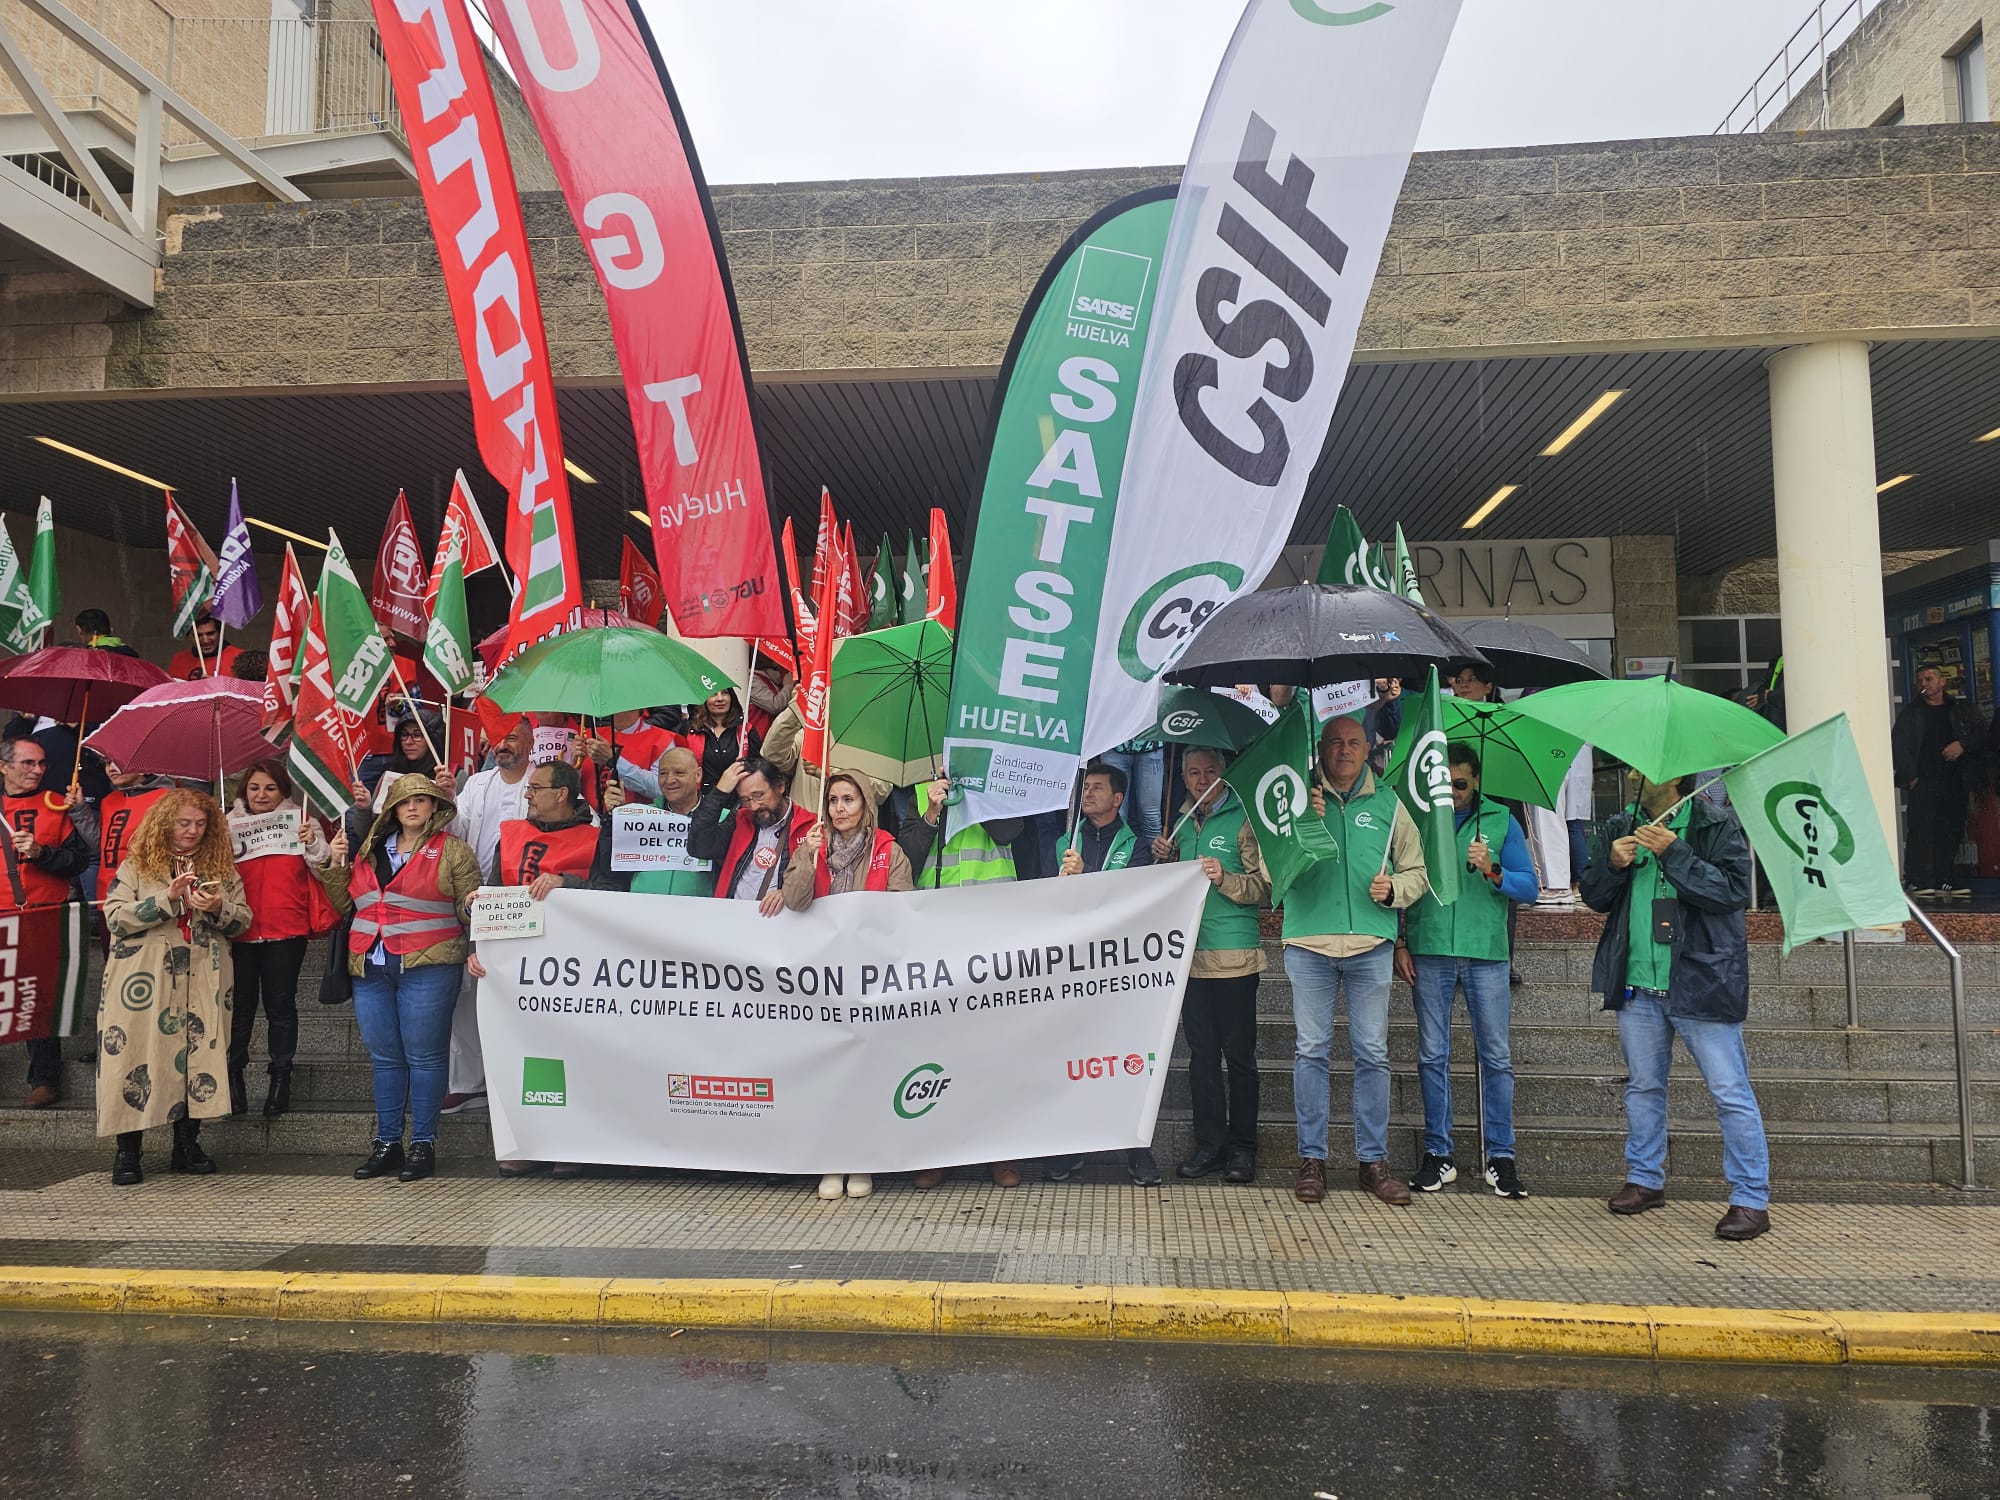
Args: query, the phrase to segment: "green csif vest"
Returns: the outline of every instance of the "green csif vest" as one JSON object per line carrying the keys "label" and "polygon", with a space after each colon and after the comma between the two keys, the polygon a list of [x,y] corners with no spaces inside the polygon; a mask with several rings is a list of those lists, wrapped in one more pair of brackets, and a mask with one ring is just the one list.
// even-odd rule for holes
{"label": "green csif vest", "polygon": [[[635,893],[708,897],[714,896],[716,877],[713,861],[698,861],[690,859],[689,863],[700,867],[681,870],[651,870],[634,872],[628,889]],[[724,812],[721,822],[726,826],[731,814]]]}
{"label": "green csif vest", "polygon": [[[1102,867],[1103,873],[1127,868],[1136,849],[1136,837],[1129,823],[1120,816],[1117,820],[1118,828]],[[1083,824],[1082,820],[1058,842],[1057,857],[1059,861],[1077,844]]]}
{"label": "green csif vest", "polygon": [[[1232,794],[1198,828],[1192,816],[1184,821],[1175,835],[1180,860],[1191,861],[1206,857],[1216,857],[1226,873],[1244,874],[1239,837],[1247,817],[1241,801]],[[1257,949],[1261,943],[1257,909],[1228,900],[1218,888],[1211,886],[1206,897],[1196,942],[1196,951]]]}
{"label": "green csif vest", "polygon": [[1333,934],[1358,934],[1393,939],[1399,926],[1396,910],[1369,900],[1368,888],[1383,866],[1399,804],[1394,790],[1378,778],[1371,793],[1351,797],[1345,804],[1329,793],[1324,823],[1341,850],[1340,858],[1317,861],[1298,877],[1284,899],[1283,937],[1287,939]]}
{"label": "green csif vest", "polygon": [[[1458,901],[1447,907],[1427,894],[1404,912],[1408,948],[1416,955],[1484,960],[1508,960],[1507,908],[1512,904],[1491,880],[1468,871],[1460,877]],[[1457,853],[1463,867],[1476,832],[1483,832],[1497,869],[1511,819],[1506,809],[1482,798],[1475,813],[1456,828]]]}
{"label": "green csif vest", "polygon": [[[940,851],[935,845],[914,883],[918,890],[1016,880],[1017,875],[1011,851],[993,840],[980,822],[954,825],[949,807],[941,816],[947,836]],[[919,782],[915,788],[916,804],[920,817],[928,811],[929,799],[928,783]]]}

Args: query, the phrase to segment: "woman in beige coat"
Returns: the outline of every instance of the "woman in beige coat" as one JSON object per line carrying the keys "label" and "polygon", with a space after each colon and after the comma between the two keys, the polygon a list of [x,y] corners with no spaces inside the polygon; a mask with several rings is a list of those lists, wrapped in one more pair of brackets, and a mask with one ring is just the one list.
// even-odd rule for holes
{"label": "woman in beige coat", "polygon": [[103,911],[111,939],[100,1001],[97,1072],[98,1134],[118,1137],[111,1180],[118,1186],[141,1183],[141,1132],[165,1122],[173,1125],[172,1171],[207,1174],[217,1169],[198,1141],[201,1119],[228,1115],[226,1055],[233,1001],[231,939],[248,930],[252,916],[233,862],[228,824],[214,799],[198,791],[177,789],[164,794],[145,814],[112,883]]}

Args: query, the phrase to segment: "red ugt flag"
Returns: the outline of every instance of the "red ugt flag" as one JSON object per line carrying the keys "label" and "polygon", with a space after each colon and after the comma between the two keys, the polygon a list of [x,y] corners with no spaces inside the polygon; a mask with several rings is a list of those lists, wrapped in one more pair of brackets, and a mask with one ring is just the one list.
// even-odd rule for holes
{"label": "red ugt flag", "polygon": [[425,642],[428,630],[426,607],[428,579],[421,548],[405,494],[399,490],[381,539],[371,581],[370,604],[377,619],[398,635],[417,643]]}
{"label": "red ugt flag", "polygon": [[627,536],[622,539],[620,590],[622,612],[639,624],[650,628],[658,625],[662,607],[660,579],[651,565]]}
{"label": "red ugt flag", "polygon": [[941,508],[933,507],[930,512],[930,563],[927,580],[927,618],[938,621],[948,629],[954,629],[958,604],[957,589],[949,535],[945,515]]}
{"label": "red ugt flag", "polygon": [[825,771],[829,738],[828,727],[828,694],[840,589],[846,570],[836,533],[818,594],[816,617],[822,628],[815,629],[810,656],[810,667],[801,686],[799,705],[803,728],[800,753],[803,760]]}
{"label": "red ugt flag", "polygon": [[302,662],[302,650],[312,596],[307,590],[292,546],[288,543],[273,619],[264,692],[262,726],[267,732],[289,721]]}

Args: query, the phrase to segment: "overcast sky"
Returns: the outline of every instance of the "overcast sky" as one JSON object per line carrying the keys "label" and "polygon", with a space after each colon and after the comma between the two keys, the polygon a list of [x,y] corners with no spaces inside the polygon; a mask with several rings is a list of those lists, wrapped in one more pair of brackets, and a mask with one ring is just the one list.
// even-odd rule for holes
{"label": "overcast sky", "polygon": [[[710,179],[717,183],[909,176],[1163,164],[1184,160],[1213,73],[1241,7],[1239,0],[645,0]],[[1809,12],[1808,0],[1466,0],[1431,103],[1419,149],[1520,145],[1710,132]]]}

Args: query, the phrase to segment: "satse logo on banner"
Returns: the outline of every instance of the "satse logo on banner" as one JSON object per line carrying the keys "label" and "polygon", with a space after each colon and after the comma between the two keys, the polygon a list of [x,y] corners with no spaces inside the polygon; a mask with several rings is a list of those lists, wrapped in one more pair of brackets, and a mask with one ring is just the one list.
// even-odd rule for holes
{"label": "satse logo on banner", "polygon": [[567,1098],[564,1060],[538,1057],[523,1057],[522,1105],[566,1107]]}
{"label": "satse logo on banner", "polygon": [[1073,337],[1129,348],[1153,266],[1151,257],[1098,245],[1086,245],[1080,250],[1071,306],[1072,318],[1065,330]]}

